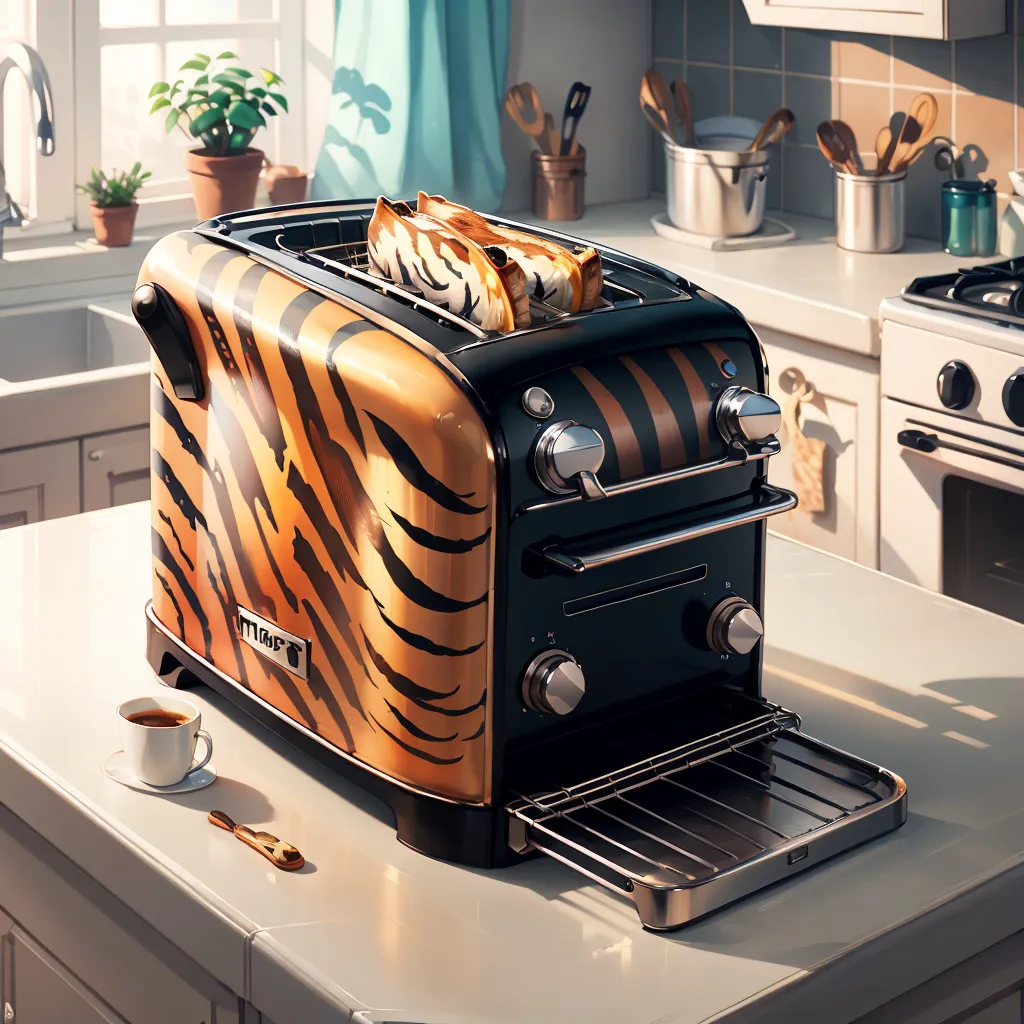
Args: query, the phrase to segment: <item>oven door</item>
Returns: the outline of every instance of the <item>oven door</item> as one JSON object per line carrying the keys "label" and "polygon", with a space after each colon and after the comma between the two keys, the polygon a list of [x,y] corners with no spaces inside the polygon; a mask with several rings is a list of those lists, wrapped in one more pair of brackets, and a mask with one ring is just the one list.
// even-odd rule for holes
{"label": "oven door", "polygon": [[885,572],[1006,617],[1024,621],[1024,436],[885,398],[882,411],[880,568]]}

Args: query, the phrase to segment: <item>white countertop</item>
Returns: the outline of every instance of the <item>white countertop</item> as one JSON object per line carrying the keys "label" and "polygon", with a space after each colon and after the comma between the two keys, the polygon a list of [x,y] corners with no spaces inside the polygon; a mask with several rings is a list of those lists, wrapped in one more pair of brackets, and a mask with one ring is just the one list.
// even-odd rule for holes
{"label": "white countertop", "polygon": [[[551,222],[550,227],[631,253],[674,271],[739,308],[751,324],[805,337],[847,350],[877,357],[879,353],[878,311],[881,299],[898,294],[913,278],[947,272],[982,261],[947,255],[936,242],[908,237],[902,253],[875,255],[848,252],[835,246],[833,221],[769,211],[769,216],[782,221],[796,230],[795,240],[770,248],[720,252],[684,245],[656,235],[649,218],[665,209],[663,197],[648,200],[588,207],[582,219],[570,222]],[[512,219],[533,220],[532,213],[509,214]]]}
{"label": "white countertop", "polygon": [[[433,861],[399,845],[380,805],[255,724],[207,689],[189,691],[214,739],[218,780],[212,788],[186,796],[149,796],[120,787],[103,776],[99,764],[118,745],[115,706],[126,698],[160,690],[145,660],[144,606],[150,588],[149,505],[141,504],[0,532],[0,800],[205,968],[280,1024],[325,1024],[365,1010],[360,1019],[442,1024],[579,1021],[625,1024],[822,1020],[842,1024],[1023,928],[1024,753],[1019,724],[1024,718],[1023,627],[779,538],[769,539],[765,694],[803,713],[806,731],[901,773],[909,787],[909,818],[903,829],[673,934],[644,933],[632,907],[543,857],[503,871],[471,870]],[[295,843],[309,860],[299,873],[281,873],[204,818],[214,806]]]}

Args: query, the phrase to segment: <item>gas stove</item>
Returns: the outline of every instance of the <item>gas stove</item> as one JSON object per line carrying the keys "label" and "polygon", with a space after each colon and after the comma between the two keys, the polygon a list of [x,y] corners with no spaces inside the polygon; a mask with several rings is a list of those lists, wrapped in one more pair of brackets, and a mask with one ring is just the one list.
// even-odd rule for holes
{"label": "gas stove", "polygon": [[967,316],[1020,326],[1024,326],[1024,256],[1007,261],[967,268],[947,274],[918,278],[903,290],[903,298],[908,302],[941,310],[953,311]]}

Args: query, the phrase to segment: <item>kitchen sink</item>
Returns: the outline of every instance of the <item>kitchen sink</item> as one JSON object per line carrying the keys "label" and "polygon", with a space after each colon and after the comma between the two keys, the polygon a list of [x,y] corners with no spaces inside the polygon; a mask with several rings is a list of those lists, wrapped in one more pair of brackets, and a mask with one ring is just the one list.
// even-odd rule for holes
{"label": "kitchen sink", "polygon": [[129,297],[117,297],[85,303],[21,307],[0,314],[0,381],[11,384],[41,381],[45,379],[105,370],[149,362],[150,348],[146,337],[132,317]]}

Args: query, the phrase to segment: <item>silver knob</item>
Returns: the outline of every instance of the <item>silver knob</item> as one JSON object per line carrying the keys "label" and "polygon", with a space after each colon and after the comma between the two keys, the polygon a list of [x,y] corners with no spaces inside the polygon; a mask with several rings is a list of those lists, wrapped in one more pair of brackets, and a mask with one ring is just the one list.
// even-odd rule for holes
{"label": "silver knob", "polygon": [[533,454],[534,473],[542,487],[555,494],[567,494],[578,492],[585,499],[605,497],[606,493],[595,475],[604,461],[605,449],[604,440],[593,428],[566,419],[552,424],[542,432],[535,443]]}
{"label": "silver knob", "polygon": [[707,628],[707,640],[709,648],[721,654],[748,654],[763,636],[763,624],[756,610],[746,601],[737,597],[730,597],[723,600],[713,609]]}
{"label": "silver knob", "polygon": [[522,689],[523,701],[528,708],[550,714],[565,715],[574,710],[585,694],[585,678],[579,665],[567,652],[555,649],[543,652],[532,659],[527,666],[523,676]]}
{"label": "silver knob", "polygon": [[777,402],[768,396],[741,386],[734,386],[725,390],[717,403],[716,419],[719,432],[726,441],[738,440],[742,442],[752,442],[761,440],[775,434],[781,426],[781,409]]}

